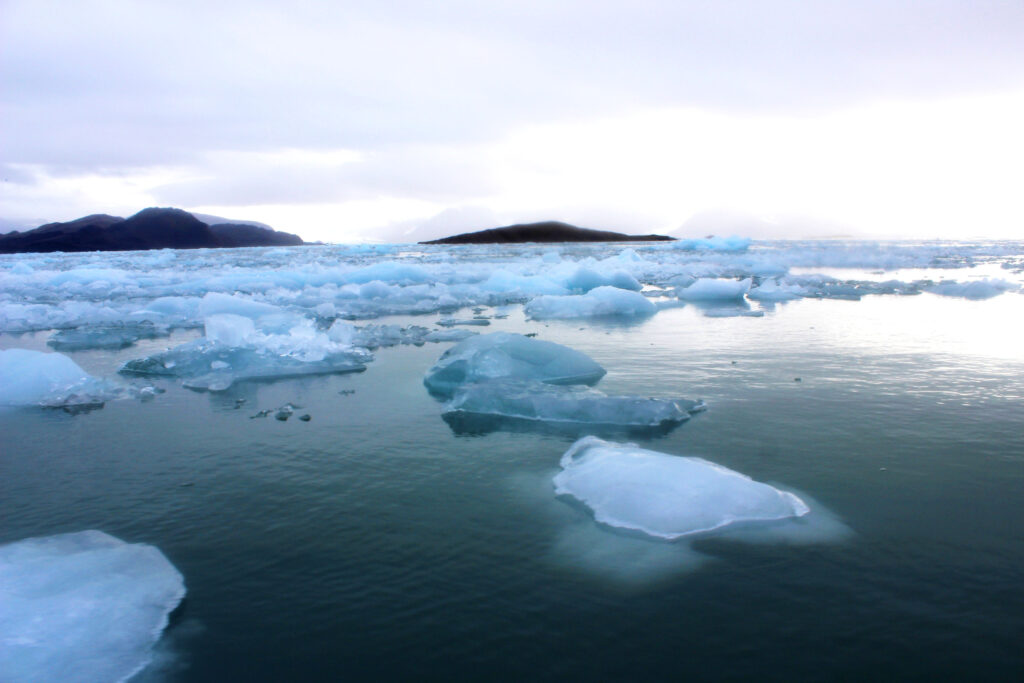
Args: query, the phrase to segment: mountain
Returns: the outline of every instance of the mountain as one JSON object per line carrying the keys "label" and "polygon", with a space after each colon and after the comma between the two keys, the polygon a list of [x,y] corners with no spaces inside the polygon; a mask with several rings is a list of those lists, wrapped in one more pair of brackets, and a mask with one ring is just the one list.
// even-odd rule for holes
{"label": "mountain", "polygon": [[123,251],[170,248],[179,249],[302,245],[304,240],[295,235],[249,224],[220,223],[209,225],[183,210],[171,208],[147,208],[126,219],[104,214],[95,214],[67,222],[50,223],[31,230],[0,235],[0,253],[44,252]]}
{"label": "mountain", "polygon": [[460,234],[440,239],[421,242],[421,244],[483,244],[536,242],[541,243],[568,242],[621,242],[644,241],[671,241],[676,238],[659,235],[628,235],[616,232],[587,229],[556,221],[545,221],[536,223],[520,224]]}

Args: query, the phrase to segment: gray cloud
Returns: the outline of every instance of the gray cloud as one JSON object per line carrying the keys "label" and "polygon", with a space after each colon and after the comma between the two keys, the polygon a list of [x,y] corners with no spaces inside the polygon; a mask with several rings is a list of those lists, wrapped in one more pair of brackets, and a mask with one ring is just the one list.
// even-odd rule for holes
{"label": "gray cloud", "polygon": [[0,36],[4,150],[8,161],[83,167],[192,163],[211,150],[253,150],[285,147],[374,149],[409,144],[446,144],[488,139],[515,125],[646,106],[691,104],[737,111],[775,109],[790,111],[836,106],[867,98],[933,96],[1024,85],[1024,4],[1012,2],[806,2],[790,0],[715,3],[650,0],[627,4],[609,1],[573,2],[326,3],[231,2],[215,3],[50,2],[35,0],[6,2]]}
{"label": "gray cloud", "polygon": [[216,156],[201,166],[206,177],[169,184],[154,189],[153,194],[163,202],[184,206],[321,203],[380,197],[401,197],[440,202],[456,202],[468,197],[483,195],[494,189],[486,169],[462,152],[432,147],[410,147],[383,150],[367,154],[359,160],[326,163],[316,158],[281,159],[270,155],[237,154]]}

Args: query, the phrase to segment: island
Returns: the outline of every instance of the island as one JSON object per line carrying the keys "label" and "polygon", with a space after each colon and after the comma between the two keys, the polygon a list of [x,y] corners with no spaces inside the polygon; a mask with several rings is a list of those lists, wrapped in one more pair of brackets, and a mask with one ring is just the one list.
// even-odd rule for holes
{"label": "island", "polygon": [[250,224],[225,223],[207,224],[186,211],[174,208],[147,208],[126,219],[105,214],[94,214],[70,221],[50,223],[31,230],[0,235],[0,253],[114,251],[131,251],[169,248],[174,249],[227,248],[263,246],[290,246],[303,245],[304,241],[296,235]]}
{"label": "island", "polygon": [[674,241],[673,237],[652,234],[646,235],[628,235],[621,233],[583,228],[557,221],[546,221],[534,223],[519,224],[460,234],[440,239],[421,242],[419,244],[495,244],[520,243],[594,242]]}

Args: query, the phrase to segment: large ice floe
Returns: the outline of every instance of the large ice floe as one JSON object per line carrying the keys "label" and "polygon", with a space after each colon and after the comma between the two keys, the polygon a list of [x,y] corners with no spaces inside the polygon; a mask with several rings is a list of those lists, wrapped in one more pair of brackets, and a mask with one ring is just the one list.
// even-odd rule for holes
{"label": "large ice floe", "polygon": [[631,396],[608,396],[598,390],[586,387],[552,385],[537,381],[508,379],[500,379],[464,385],[458,388],[445,408],[445,414],[481,415],[524,420],[633,427],[658,427],[685,422],[694,414],[706,409],[702,401],[662,399]]}
{"label": "large ice floe", "polygon": [[313,322],[308,319],[275,315],[259,318],[262,329],[250,318],[232,313],[219,313],[206,319],[204,337],[148,357],[129,361],[121,367],[120,372],[127,375],[182,377],[184,386],[195,389],[214,391],[226,390],[237,381],[275,379],[289,377],[362,371],[373,357],[367,350],[331,340],[329,335],[316,329]]}
{"label": "large ice floe", "polygon": [[126,397],[132,393],[131,388],[106,380],[94,377],[86,372],[70,358],[60,353],[48,353],[32,350],[15,348],[0,351],[0,406],[35,406],[54,407],[99,404],[109,400]]}
{"label": "large ice floe", "polygon": [[498,379],[532,380],[545,383],[567,385],[596,383],[606,372],[598,363],[582,352],[551,342],[534,339],[518,334],[500,332],[468,338],[447,350],[427,372],[423,382],[430,392],[436,395],[449,397],[461,386],[473,383]]}
{"label": "large ice floe", "polygon": [[753,480],[742,474],[700,458],[676,456],[643,449],[631,444],[615,444],[588,435],[573,444],[560,460],[562,470],[554,477],[555,493],[574,498],[589,508],[597,521],[609,526],[639,532],[651,536],[670,540],[712,531],[735,525],[767,523],[802,517],[811,509],[796,495]]}
{"label": "large ice floe", "polygon": [[24,540],[0,546],[0,679],[6,683],[36,683],[47,681],[66,683],[95,683],[126,681],[150,663],[152,649],[168,622],[168,617],[186,594],[183,577],[160,551],[151,545],[126,543],[103,532],[93,530]]}

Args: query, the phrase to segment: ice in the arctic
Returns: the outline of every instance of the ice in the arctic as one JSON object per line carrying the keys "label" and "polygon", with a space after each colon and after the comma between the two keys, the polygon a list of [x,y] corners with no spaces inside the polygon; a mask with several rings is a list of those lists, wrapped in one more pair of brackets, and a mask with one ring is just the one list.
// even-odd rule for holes
{"label": "ice in the arctic", "polygon": [[70,358],[60,353],[46,353],[33,350],[13,348],[0,351],[0,406],[67,406],[99,403],[126,395],[126,388],[88,374]]}
{"label": "ice in the arctic", "polygon": [[185,596],[184,578],[157,548],[143,544],[129,544],[102,532],[95,530],[28,539],[0,546],[0,680],[10,683],[37,683],[43,681],[70,683],[89,683],[125,681],[149,664],[152,648],[167,624],[168,616]]}
{"label": "ice in the arctic", "polygon": [[642,449],[632,444],[616,444],[592,437],[585,437],[571,446],[561,458],[561,470],[554,478],[555,494],[573,497],[591,509],[597,521],[609,526],[627,529],[669,540],[724,528],[734,524],[768,522],[802,517],[810,511],[809,507],[796,495],[753,480],[742,474],[700,458],[676,456]]}
{"label": "ice in the arctic", "polygon": [[[262,330],[248,317],[232,313],[220,313],[206,319],[206,336],[151,356],[129,361],[120,367],[120,373],[128,375],[177,377],[184,379],[184,385],[190,388],[213,391],[226,390],[237,381],[274,379],[289,377],[362,371],[372,358],[367,350],[332,341],[328,334],[315,329],[311,320],[274,316],[259,319],[269,327],[267,331]],[[282,324],[287,330],[281,333]]]}
{"label": "ice in the arctic", "polygon": [[427,372],[423,382],[430,392],[440,396],[450,397],[458,387],[465,384],[502,378],[533,380],[554,384],[594,384],[604,376],[605,371],[599,364],[584,353],[556,343],[531,338],[517,334],[500,332],[468,338],[447,350]]}
{"label": "ice in the arctic", "polygon": [[609,396],[598,390],[586,387],[553,385],[533,380],[499,379],[460,386],[444,410],[446,414],[456,413],[475,415],[486,415],[528,420],[637,427],[653,427],[685,422],[692,415],[703,410],[705,406],[702,402],[682,399],[675,400],[629,396]]}
{"label": "ice in the arctic", "polygon": [[652,315],[657,312],[657,307],[647,298],[640,293],[611,286],[599,286],[582,295],[565,296],[547,295],[534,298],[523,309],[528,317],[540,319],[607,317],[644,317]]}
{"label": "ice in the arctic", "polygon": [[681,299],[692,301],[717,301],[742,299],[750,288],[752,282],[750,278],[739,280],[708,278],[700,278],[687,287],[677,290],[677,296]]}

